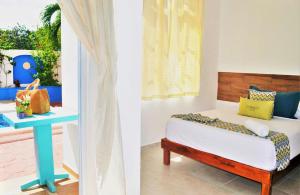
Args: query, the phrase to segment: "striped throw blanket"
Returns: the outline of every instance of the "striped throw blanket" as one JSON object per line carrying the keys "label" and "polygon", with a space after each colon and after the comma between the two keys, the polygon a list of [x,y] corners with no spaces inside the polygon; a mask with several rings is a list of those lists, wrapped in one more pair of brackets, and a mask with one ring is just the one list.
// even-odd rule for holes
{"label": "striped throw blanket", "polygon": [[[212,118],[196,113],[198,114],[189,113],[191,114],[178,114],[171,116],[174,118],[178,118],[189,121],[198,122],[202,124],[224,129],[253,136],[258,136],[246,128],[245,126],[238,124],[227,122],[220,120],[217,118]],[[276,132],[274,131],[270,131],[269,135],[264,138],[260,137],[263,139],[268,139],[272,141],[274,145],[276,153],[276,163],[277,171],[279,171],[283,170],[289,165],[290,159],[290,147],[288,137],[283,133]]]}

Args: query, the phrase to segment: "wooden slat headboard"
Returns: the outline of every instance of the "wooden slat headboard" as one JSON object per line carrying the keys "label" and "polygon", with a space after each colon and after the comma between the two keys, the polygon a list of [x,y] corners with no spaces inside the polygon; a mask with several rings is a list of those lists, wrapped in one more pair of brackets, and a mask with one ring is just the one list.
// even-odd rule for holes
{"label": "wooden slat headboard", "polygon": [[245,73],[220,72],[218,74],[218,94],[217,99],[220,100],[235,102],[239,102],[239,97],[247,97],[248,91],[250,85],[255,85],[261,89],[265,89],[283,92],[294,91],[300,91],[300,75],[281,75],[267,74]]}

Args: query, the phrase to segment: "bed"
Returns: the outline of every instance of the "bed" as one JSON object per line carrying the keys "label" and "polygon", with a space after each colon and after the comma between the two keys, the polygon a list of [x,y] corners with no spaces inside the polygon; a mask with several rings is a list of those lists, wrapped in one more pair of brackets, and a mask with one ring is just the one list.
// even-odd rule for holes
{"label": "bed", "polygon": [[[267,124],[272,130],[284,133],[289,139],[291,149],[290,154],[290,165],[283,171],[276,171],[276,155],[273,144],[270,140],[261,138],[254,136],[238,133],[190,121],[183,120],[178,118],[170,118],[167,124],[166,131],[166,137],[160,142],[163,149],[164,161],[165,166],[170,164],[170,152],[174,152],[215,167],[244,177],[258,182],[262,184],[261,195],[267,195],[271,194],[271,187],[272,183],[300,164],[300,120],[277,117],[272,117],[274,118],[268,121],[264,120],[251,118],[252,119]],[[222,108],[201,112],[200,114],[214,118],[218,118],[225,121],[241,124],[250,117],[241,116],[237,114],[238,104],[234,103],[229,110]],[[228,97],[232,100],[238,100],[237,96],[244,96],[247,94],[240,94],[240,89],[234,98],[231,91],[230,96],[224,95],[224,90],[222,96],[218,95],[218,97]],[[260,78],[267,75],[254,75]],[[231,74],[227,80],[228,82],[232,78]],[[262,79],[265,86],[266,80]],[[219,76],[219,86],[220,88],[220,74]],[[280,77],[281,80],[286,77]],[[254,83],[247,83],[249,85]]]}

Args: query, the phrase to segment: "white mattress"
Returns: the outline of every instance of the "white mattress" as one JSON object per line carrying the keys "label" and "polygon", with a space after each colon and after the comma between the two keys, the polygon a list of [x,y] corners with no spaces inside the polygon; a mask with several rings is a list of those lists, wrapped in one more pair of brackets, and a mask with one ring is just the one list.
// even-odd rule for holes
{"label": "white mattress", "polygon": [[[248,165],[258,168],[270,171],[276,169],[276,156],[274,145],[270,140],[254,136],[247,135],[209,126],[194,122],[187,121],[180,119],[172,118],[167,122],[166,133],[166,137],[171,141],[181,144],[206,152],[210,153]],[[267,124],[271,130],[285,133],[289,138],[291,150],[291,159],[300,154],[300,120],[297,120],[275,117],[269,121],[251,118],[252,119]],[[201,112],[200,113],[206,116],[215,117],[225,121],[240,124],[244,124],[245,119],[246,120],[250,118],[248,117],[238,115],[236,109],[226,110],[219,109],[217,110],[212,110]]]}

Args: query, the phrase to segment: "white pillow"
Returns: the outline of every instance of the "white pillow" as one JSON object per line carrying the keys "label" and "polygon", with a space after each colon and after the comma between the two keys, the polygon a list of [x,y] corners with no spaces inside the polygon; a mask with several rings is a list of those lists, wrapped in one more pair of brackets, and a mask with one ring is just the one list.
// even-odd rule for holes
{"label": "white pillow", "polygon": [[300,102],[299,102],[297,111],[296,112],[294,116],[295,118],[300,119]]}

